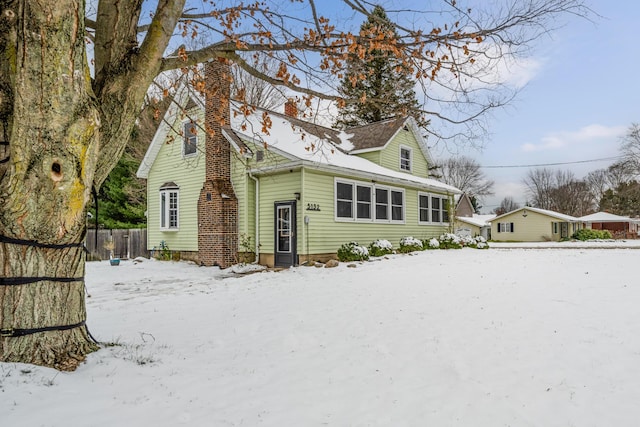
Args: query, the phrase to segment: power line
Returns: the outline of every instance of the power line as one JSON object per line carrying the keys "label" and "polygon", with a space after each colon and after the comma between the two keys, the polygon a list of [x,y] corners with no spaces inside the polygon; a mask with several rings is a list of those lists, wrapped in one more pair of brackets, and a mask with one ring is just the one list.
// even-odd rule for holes
{"label": "power line", "polygon": [[616,156],[614,157],[603,158],[597,159],[585,160],[569,162],[547,163],[541,164],[517,165],[497,165],[481,166],[481,168],[524,168],[535,167],[554,166],[574,164],[589,163],[593,162],[608,161],[620,159],[625,156]]}

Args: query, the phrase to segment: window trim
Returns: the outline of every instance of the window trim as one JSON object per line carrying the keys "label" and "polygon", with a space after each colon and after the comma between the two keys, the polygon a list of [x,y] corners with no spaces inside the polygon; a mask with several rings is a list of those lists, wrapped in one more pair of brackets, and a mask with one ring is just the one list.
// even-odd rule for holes
{"label": "window trim", "polygon": [[514,223],[512,222],[498,222],[497,227],[497,232],[500,233],[514,233]]}
{"label": "window trim", "polygon": [[[390,195],[391,195],[389,204],[390,214],[389,218],[391,223],[405,223],[406,213],[406,200],[405,193],[404,189],[396,189],[390,188]],[[393,201],[393,197],[392,193],[401,193],[402,202],[401,207],[401,212],[402,218],[398,220],[393,218],[394,208],[398,205],[394,205]]]}
{"label": "window trim", "polygon": [[[418,224],[423,225],[449,225],[451,221],[451,213],[448,208],[451,203],[449,196],[436,193],[418,192],[417,206],[418,212]],[[440,201],[440,207],[438,210],[442,219],[439,221],[433,221],[433,205],[432,198],[438,198]],[[420,197],[427,197],[427,221],[422,221],[420,215],[422,209],[420,203]],[[447,214],[448,220],[444,222],[444,214]],[[447,208],[444,207],[446,202]]]}
{"label": "window trim", "polygon": [[[186,158],[197,156],[198,152],[198,130],[197,125],[194,121],[189,119],[186,119],[182,121],[182,155],[185,159]],[[186,153],[187,141],[187,125],[191,125],[191,126],[194,131],[189,139],[195,138],[194,151],[190,153]]]}
{"label": "window trim", "polygon": [[[354,215],[356,220],[365,221],[365,222],[373,220],[374,216],[372,209],[373,204],[375,197],[372,185],[365,185],[358,183],[355,186],[355,206]],[[364,205],[368,203],[368,217],[360,217],[359,210],[360,205]],[[359,195],[360,197],[359,191],[357,191],[361,188],[368,190],[369,200],[360,200]]]}
{"label": "window trim", "polygon": [[[361,181],[334,177],[334,222],[381,223],[406,224],[406,193],[404,188],[398,187],[394,187]],[[338,194],[337,190],[339,184],[351,185],[352,197],[351,201],[352,205],[351,213],[351,217],[342,217],[338,216]],[[357,190],[358,187],[365,187],[369,189],[370,198],[369,205],[370,218],[358,218],[357,205],[358,207]],[[387,219],[377,219],[377,190],[386,190],[388,197],[386,205]],[[401,193],[402,201],[402,220],[392,220],[393,216],[392,192]]]}
{"label": "window trim", "polygon": [[[403,145],[399,145],[399,170],[405,172],[412,172],[413,168],[413,150],[411,147]],[[405,160],[408,162],[408,168],[404,168],[403,165],[403,161],[404,159],[402,154],[405,149],[408,153],[408,159]]]}
{"label": "window trim", "polygon": [[[389,188],[381,186],[377,186],[374,189],[375,196],[374,197],[375,212],[374,213],[374,221],[382,223],[386,223],[390,222],[391,218],[389,214],[390,210],[390,192]],[[378,203],[377,194],[378,190],[386,192],[387,200],[383,203]],[[386,217],[379,219],[378,216],[378,205],[386,207],[385,208]]]}
{"label": "window trim", "polygon": [[[162,231],[179,231],[179,210],[180,204],[179,187],[173,183],[164,183],[159,190],[159,229]],[[171,195],[175,193],[175,222],[175,226],[171,226],[171,212],[173,209],[171,207]],[[163,206],[163,196],[165,197]]]}
{"label": "window trim", "polygon": [[[334,217],[335,221],[353,221],[354,215],[355,206],[354,197],[354,183],[335,179],[334,182]],[[352,186],[351,187],[351,199],[338,199],[338,184],[348,185]],[[350,211],[352,215],[348,216],[338,216],[339,211],[338,206],[339,202],[345,202],[348,200],[351,205]]]}

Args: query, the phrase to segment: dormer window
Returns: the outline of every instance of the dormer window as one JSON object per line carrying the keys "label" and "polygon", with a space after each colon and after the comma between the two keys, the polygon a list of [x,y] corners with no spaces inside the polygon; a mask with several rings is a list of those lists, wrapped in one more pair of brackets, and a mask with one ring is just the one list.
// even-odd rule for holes
{"label": "dormer window", "polygon": [[196,154],[197,150],[197,129],[196,124],[190,121],[186,121],[183,126],[183,155],[188,156]]}
{"label": "dormer window", "polygon": [[400,149],[400,169],[406,171],[411,171],[412,155],[412,151],[410,148],[401,146]]}

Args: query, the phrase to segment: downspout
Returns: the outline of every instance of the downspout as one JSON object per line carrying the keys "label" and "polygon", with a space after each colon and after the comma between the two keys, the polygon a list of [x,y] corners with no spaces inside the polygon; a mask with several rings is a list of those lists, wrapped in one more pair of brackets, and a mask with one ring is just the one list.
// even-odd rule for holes
{"label": "downspout", "polygon": [[255,182],[255,259],[254,263],[259,263],[259,188],[260,188],[259,184],[259,180],[250,173],[252,172],[248,172],[248,176]]}

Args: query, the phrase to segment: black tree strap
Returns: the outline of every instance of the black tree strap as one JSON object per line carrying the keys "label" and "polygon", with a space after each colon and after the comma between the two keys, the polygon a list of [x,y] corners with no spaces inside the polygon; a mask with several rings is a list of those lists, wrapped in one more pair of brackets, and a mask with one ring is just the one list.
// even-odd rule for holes
{"label": "black tree strap", "polygon": [[0,235],[0,243],[6,243],[18,245],[29,246],[41,248],[54,249],[63,249],[77,247],[84,247],[84,242],[77,243],[55,244],[42,243],[34,240],[27,240],[14,238]]}
{"label": "black tree strap", "polygon": [[16,329],[12,328],[6,329],[0,329],[0,337],[19,337],[33,334],[43,332],[68,330],[77,328],[85,325],[85,321],[82,321],[75,324],[69,325],[54,326],[35,328]]}
{"label": "black tree strap", "polygon": [[44,281],[63,282],[61,283],[79,282],[84,280],[84,277],[48,277],[14,277],[4,278],[0,277],[0,285],[7,286],[11,286],[22,285]]}

